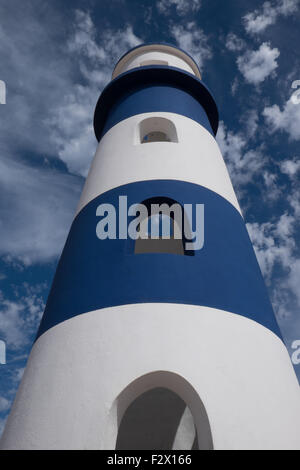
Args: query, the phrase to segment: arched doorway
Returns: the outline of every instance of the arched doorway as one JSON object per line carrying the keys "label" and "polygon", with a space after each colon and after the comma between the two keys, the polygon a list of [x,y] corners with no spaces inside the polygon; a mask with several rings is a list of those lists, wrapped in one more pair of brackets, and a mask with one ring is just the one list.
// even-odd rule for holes
{"label": "arched doorway", "polygon": [[119,450],[163,450],[178,449],[183,450],[198,449],[195,426],[192,415],[185,403],[177,394],[165,388],[155,388],[144,393],[135,399],[127,409],[123,417],[119,428],[116,449]]}
{"label": "arched doorway", "polygon": [[213,444],[209,420],[204,406],[196,390],[180,375],[166,371],[157,371],[145,375],[135,380],[125,388],[116,401],[117,420],[118,424],[115,446],[116,450],[209,450],[213,449]]}

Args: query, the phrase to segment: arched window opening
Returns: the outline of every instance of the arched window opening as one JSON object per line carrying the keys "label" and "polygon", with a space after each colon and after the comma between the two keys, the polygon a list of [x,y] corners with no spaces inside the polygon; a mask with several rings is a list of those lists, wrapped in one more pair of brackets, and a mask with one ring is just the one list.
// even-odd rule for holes
{"label": "arched window opening", "polygon": [[154,117],[145,119],[140,123],[139,127],[140,141],[143,145],[145,143],[156,142],[169,142],[178,143],[178,138],[176,128],[173,122],[168,119],[160,117]]}
{"label": "arched window opening", "polygon": [[140,66],[159,65],[168,65],[168,62],[163,60],[145,60],[140,63]]}
{"label": "arched window opening", "polygon": [[167,388],[154,388],[138,396],[128,407],[121,421],[119,428],[116,446],[116,450],[198,450],[198,442],[193,417],[185,402],[175,393]]}
{"label": "arched window opening", "polygon": [[155,214],[145,219],[140,225],[140,238],[137,239],[135,245],[135,254],[148,253],[168,253],[184,255],[184,248],[182,238],[178,239],[175,239],[175,232],[177,227],[179,228],[177,224],[172,217],[162,214]]}
{"label": "arched window opening", "polygon": [[138,227],[139,237],[135,240],[134,254],[157,253],[165,253],[181,255],[194,255],[194,250],[185,250],[186,241],[184,233],[184,224],[188,222],[184,216],[184,210],[180,204],[170,198],[162,197],[155,197],[143,201],[142,204],[146,207],[148,216],[141,221]]}

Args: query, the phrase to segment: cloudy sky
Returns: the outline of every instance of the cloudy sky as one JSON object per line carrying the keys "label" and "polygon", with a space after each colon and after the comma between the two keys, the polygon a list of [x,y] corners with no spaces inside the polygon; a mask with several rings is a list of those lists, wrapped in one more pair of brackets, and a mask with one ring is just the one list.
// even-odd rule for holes
{"label": "cloudy sky", "polygon": [[[125,51],[143,42],[165,42],[180,46],[194,57],[201,68],[204,81],[213,92],[219,108],[221,121],[217,138],[230,172],[286,344],[292,355],[292,342],[300,339],[300,244],[299,237],[300,193],[299,181],[300,100],[294,95],[293,82],[300,79],[300,0],[240,1],[202,0],[50,0],[0,0],[0,77],[7,85],[6,104],[0,105],[0,337],[7,345],[7,365],[0,365],[0,435],[23,372],[45,303],[56,267],[96,145],[92,124],[94,108],[100,92],[108,82],[115,62]],[[294,367],[300,379],[300,364]]]}

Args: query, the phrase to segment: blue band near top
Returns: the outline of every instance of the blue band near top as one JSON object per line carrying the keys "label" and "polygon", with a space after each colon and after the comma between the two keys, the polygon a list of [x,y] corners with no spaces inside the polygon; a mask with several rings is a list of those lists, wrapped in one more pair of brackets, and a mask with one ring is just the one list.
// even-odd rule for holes
{"label": "blue band near top", "polygon": [[[217,194],[201,186],[181,181],[167,180],[137,182],[118,187],[98,196],[84,207],[74,220],[64,249],[61,257],[39,330],[38,336],[59,323],[90,311],[120,305],[140,303],[168,303],[187,304],[211,307],[237,314],[255,321],[281,336],[255,255],[243,220],[239,212],[226,200]],[[194,256],[160,253],[134,254],[134,243],[131,239],[99,240],[96,235],[96,225],[100,218],[95,215],[99,204],[108,203],[118,207],[119,195],[128,197],[128,206],[155,197],[164,197],[176,201],[180,204],[205,204],[205,236],[203,249],[194,252]]]}
{"label": "blue band near top", "polygon": [[150,112],[170,112],[180,114],[190,118],[201,124],[215,136],[218,128],[218,110],[211,93],[201,80],[195,76],[183,70],[168,66],[145,66],[130,70],[120,75],[111,82],[103,91],[99,99],[95,110],[94,125],[95,134],[98,140],[112,127],[119,122],[134,115]]}

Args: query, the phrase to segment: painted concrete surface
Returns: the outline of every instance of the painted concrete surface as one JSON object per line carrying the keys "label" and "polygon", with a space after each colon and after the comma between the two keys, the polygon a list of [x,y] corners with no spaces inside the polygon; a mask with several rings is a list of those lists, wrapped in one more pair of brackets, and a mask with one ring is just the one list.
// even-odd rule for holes
{"label": "painted concrete surface", "polygon": [[[114,449],[120,420],[131,401],[141,393],[155,387],[166,387],[176,392],[188,405],[195,419],[197,429],[200,433],[203,419],[197,419],[197,398],[203,403],[210,423],[214,449],[300,449],[299,423],[300,413],[299,386],[286,349],[280,339],[269,330],[246,318],[218,310],[202,307],[173,304],[138,304],[99,310],[75,317],[51,329],[39,338],[32,351],[26,371],[1,442],[1,449],[58,449]],[[117,399],[125,388],[142,376],[149,377],[148,383],[133,388],[120,409]],[[186,386],[173,383],[170,373],[174,373],[192,387],[196,394],[191,394]]]}
{"label": "painted concrete surface", "polygon": [[[144,113],[132,117],[120,122],[107,132],[101,140],[87,178],[77,209],[76,214],[89,202],[103,192],[122,185],[143,180],[172,179],[195,183],[203,186],[215,192],[225,198],[240,212],[240,208],[236,198],[228,172],[216,140],[206,129],[191,119],[174,113]],[[146,144],[140,143],[140,123],[150,116],[162,117],[170,120],[175,124],[178,137],[178,143],[168,142],[153,142]]]}

